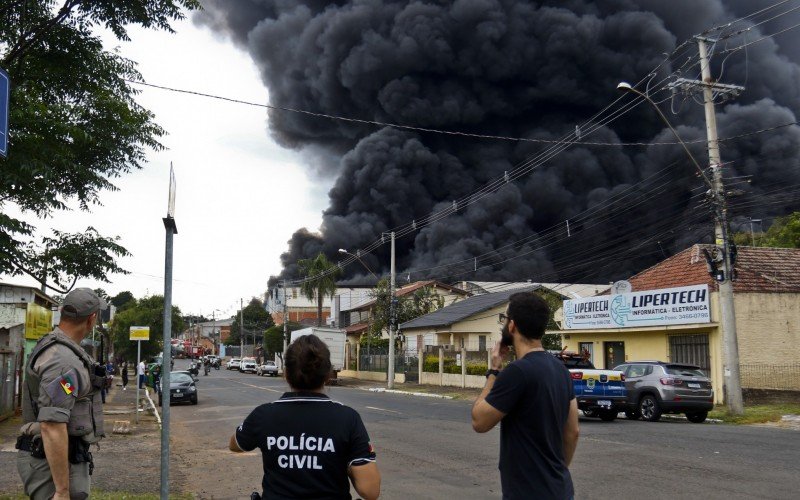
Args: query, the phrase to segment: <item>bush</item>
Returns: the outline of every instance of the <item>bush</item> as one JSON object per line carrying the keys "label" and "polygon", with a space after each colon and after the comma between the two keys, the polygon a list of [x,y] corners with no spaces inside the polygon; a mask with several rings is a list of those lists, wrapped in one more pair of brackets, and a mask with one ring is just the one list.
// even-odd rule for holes
{"label": "bush", "polygon": [[[439,358],[436,356],[427,356],[424,358],[423,369],[424,372],[434,373],[438,373],[439,369]],[[466,371],[468,375],[484,375],[487,370],[487,366],[485,363],[475,362],[467,362]],[[443,372],[450,374],[461,374],[461,366],[456,365],[456,360],[452,358],[445,358],[444,363]]]}
{"label": "bush", "polygon": [[425,356],[423,364],[423,372],[429,372],[438,373],[439,369],[439,358],[436,356]]}

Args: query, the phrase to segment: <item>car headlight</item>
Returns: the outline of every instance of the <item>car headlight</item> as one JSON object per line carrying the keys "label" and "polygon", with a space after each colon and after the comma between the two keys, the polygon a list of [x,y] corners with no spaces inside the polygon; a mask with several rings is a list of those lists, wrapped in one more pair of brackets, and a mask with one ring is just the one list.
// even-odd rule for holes
{"label": "car headlight", "polygon": [[189,386],[187,390],[187,392],[194,392],[196,391],[196,387],[192,386]]}

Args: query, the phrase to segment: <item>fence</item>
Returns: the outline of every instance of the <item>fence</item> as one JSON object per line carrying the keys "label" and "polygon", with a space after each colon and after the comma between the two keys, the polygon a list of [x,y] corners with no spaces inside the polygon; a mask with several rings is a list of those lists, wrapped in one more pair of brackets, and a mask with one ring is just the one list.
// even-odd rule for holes
{"label": "fence", "polygon": [[741,386],[747,389],[762,389],[777,390],[800,391],[800,363],[785,363],[781,364],[740,364]]}

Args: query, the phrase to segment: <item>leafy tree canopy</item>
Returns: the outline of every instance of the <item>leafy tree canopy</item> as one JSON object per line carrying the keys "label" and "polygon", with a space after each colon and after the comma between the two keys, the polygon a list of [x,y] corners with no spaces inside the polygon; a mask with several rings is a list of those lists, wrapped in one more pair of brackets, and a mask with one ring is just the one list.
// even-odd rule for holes
{"label": "leafy tree canopy", "polygon": [[[134,301],[135,303],[116,315],[111,327],[110,331],[114,346],[115,355],[124,357],[129,360],[135,360],[137,349],[136,341],[129,341],[129,330],[131,326],[150,326],[150,341],[141,341],[142,359],[158,355],[163,350],[163,334],[164,296],[156,295]],[[184,330],[184,322],[180,310],[177,306],[172,306],[171,331],[173,337]]]}
{"label": "leafy tree canopy", "polygon": [[[271,359],[276,354],[282,359],[283,348],[284,344],[284,336],[283,325],[275,325],[265,330],[264,341],[264,350],[266,359]],[[296,330],[305,328],[306,327],[298,323],[291,322],[287,324],[287,341],[291,337],[291,333]]]}
{"label": "leafy tree canopy", "polygon": [[15,275],[25,273],[52,284],[51,289],[64,293],[82,276],[104,281],[109,274],[122,272],[115,259],[129,255],[117,242],[117,238],[103,236],[91,227],[82,233],[69,234],[53,228],[51,234],[37,239],[34,234],[47,234],[45,230],[8,215],[3,206],[11,203],[25,214],[44,219],[75,201],[83,211],[100,204],[99,195],[104,190],[116,190],[111,180],[142,166],[147,149],[163,149],[158,140],[165,133],[153,120],[153,115],[134,101],[136,92],[129,82],[142,80],[133,61],[121,57],[117,52],[104,50],[100,39],[93,31],[98,27],[108,28],[121,40],[128,40],[126,26],[138,25],[148,28],[170,30],[170,22],[184,17],[184,9],[199,9],[197,0],[63,0],[9,0],[0,3],[0,65],[9,73],[11,80],[9,155],[0,162],[0,273]]}
{"label": "leafy tree canopy", "polygon": [[245,343],[250,343],[255,336],[256,343],[263,342],[264,334],[265,330],[273,326],[274,322],[271,316],[265,309],[262,301],[254,297],[242,311],[243,322],[240,322],[240,316],[238,312],[231,326],[231,334],[226,343],[229,345],[240,345],[240,328],[244,329]]}
{"label": "leafy tree canopy", "polygon": [[753,233],[747,232],[743,232],[735,233],[733,237],[734,241],[737,245],[750,246],[784,248],[800,248],[800,212],[795,212],[783,217],[776,218],[766,232]]}
{"label": "leafy tree canopy", "polygon": [[136,302],[134,295],[129,291],[124,291],[119,293],[115,296],[110,299],[111,304],[117,308],[117,313],[121,312],[130,307],[135,306]]}
{"label": "leafy tree canopy", "polygon": [[[396,297],[396,324],[400,324],[437,310],[444,306],[444,298],[435,292],[433,287],[425,286],[407,295]],[[372,321],[369,333],[373,338],[382,336],[382,332],[387,331],[390,319],[390,302],[391,296],[389,282],[387,278],[380,279],[375,287],[369,294],[375,301],[372,311]]]}

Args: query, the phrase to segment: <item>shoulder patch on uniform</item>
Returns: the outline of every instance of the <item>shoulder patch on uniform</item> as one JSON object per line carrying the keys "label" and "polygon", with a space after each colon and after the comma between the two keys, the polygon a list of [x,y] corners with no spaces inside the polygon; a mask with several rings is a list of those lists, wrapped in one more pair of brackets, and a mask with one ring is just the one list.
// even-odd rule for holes
{"label": "shoulder patch on uniform", "polygon": [[79,378],[76,370],[71,369],[48,383],[45,388],[45,392],[53,405],[61,405],[65,400],[78,397],[79,389]]}
{"label": "shoulder patch on uniform", "polygon": [[65,375],[61,377],[59,382],[61,387],[66,394],[71,396],[77,397],[76,390],[77,388],[71,376],[69,375]]}

